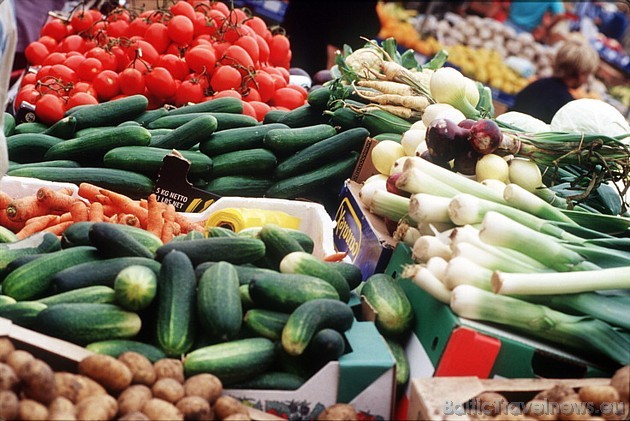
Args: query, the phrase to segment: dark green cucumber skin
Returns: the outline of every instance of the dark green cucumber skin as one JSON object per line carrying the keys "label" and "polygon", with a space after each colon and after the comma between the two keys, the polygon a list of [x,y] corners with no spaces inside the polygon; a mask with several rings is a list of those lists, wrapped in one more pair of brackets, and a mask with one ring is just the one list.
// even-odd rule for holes
{"label": "dark green cucumber skin", "polygon": [[28,254],[17,257],[10,261],[0,272],[0,282],[10,273],[21,266],[34,260],[47,255],[47,253],[36,253],[34,254]]}
{"label": "dark green cucumber skin", "polygon": [[375,312],[375,325],[379,331],[384,337],[397,339],[403,337],[409,332],[412,326],[413,318],[413,311],[411,303],[399,283],[388,274],[376,273],[366,279],[361,289],[361,295]]}
{"label": "dark green cucumber skin", "polygon": [[207,346],[195,350],[187,354],[183,362],[186,377],[201,373],[211,373],[219,377],[225,387],[251,378],[264,372],[272,365],[275,359],[275,344],[263,337],[240,339]]}
{"label": "dark green cucumber skin", "polygon": [[13,135],[17,134],[34,133],[42,133],[49,127],[43,123],[35,122],[24,122],[19,124],[18,124],[12,134]]}
{"label": "dark green cucumber skin", "polygon": [[165,108],[161,107],[156,109],[146,111],[135,117],[133,121],[140,123],[142,126],[147,127],[148,124],[156,119],[165,116],[170,112]]}
{"label": "dark green cucumber skin", "polygon": [[60,292],[69,291],[90,286],[101,285],[113,288],[116,275],[123,269],[132,265],[143,265],[148,267],[158,274],[162,265],[153,259],[138,257],[121,257],[80,264],[68,268],[58,272],[53,276],[52,281],[53,286],[56,292]]}
{"label": "dark green cucumber skin", "polygon": [[238,275],[233,265],[227,262],[221,261],[204,271],[198,283],[197,294],[197,309],[199,322],[207,335],[219,342],[235,339],[239,333],[241,328],[243,317],[239,286]]}
{"label": "dark green cucumber skin", "polygon": [[208,237],[233,237],[238,235],[233,231],[231,229],[217,226],[213,227],[209,227],[206,231]]}
{"label": "dark green cucumber skin", "polygon": [[3,113],[4,116],[3,121],[3,133],[5,137],[12,135],[14,133],[16,126],[16,122],[15,118],[12,114],[5,111]]}
{"label": "dark green cucumber skin", "polygon": [[243,112],[243,106],[241,100],[234,98],[227,97],[223,98],[219,98],[209,101],[199,102],[201,103],[187,105],[168,111],[168,115],[177,115],[202,112],[203,113],[211,113],[216,112],[240,114]]}
{"label": "dark green cucumber skin", "polygon": [[127,339],[114,339],[95,342],[86,345],[86,349],[95,353],[109,355],[117,359],[122,353],[130,351],[140,353],[149,359],[153,363],[161,359],[166,358],[166,354],[158,348],[150,344],[138,341]]}
{"label": "dark green cucumber skin", "polygon": [[136,313],[126,311],[113,304],[91,303],[67,303],[50,306],[39,313],[34,324],[36,330],[46,333],[54,337],[69,341],[84,346],[92,342],[111,339],[127,339],[135,337],[141,329],[142,321]]}
{"label": "dark green cucumber skin", "polygon": [[306,379],[303,377],[293,373],[276,371],[268,371],[270,372],[263,373],[251,379],[231,385],[230,389],[245,389],[268,390],[297,390],[305,383]]}
{"label": "dark green cucumber skin", "polygon": [[171,132],[151,141],[149,146],[166,149],[175,149],[188,150],[201,141],[212,135],[213,132],[217,130],[218,126],[218,121],[213,115],[202,115],[191,120],[176,128]]}
{"label": "dark green cucumber skin", "polygon": [[249,115],[218,112],[214,112],[212,113],[190,113],[178,115],[168,115],[159,118],[149,123],[147,127],[150,129],[156,129],[160,128],[175,129],[200,116],[213,116],[217,121],[217,126],[216,131],[220,131],[228,129],[248,127],[259,125],[258,121]]}
{"label": "dark green cucumber skin", "polygon": [[251,298],[258,308],[260,308],[289,313],[308,301],[320,298],[325,298],[338,301],[339,297],[334,287],[325,281],[319,278],[307,275],[293,274],[269,273],[259,273],[253,277],[249,284],[249,293]]}
{"label": "dark green cucumber skin", "polygon": [[14,260],[19,257],[27,255],[45,253],[61,250],[61,243],[55,234],[41,232],[29,237],[12,243],[4,243],[0,244],[0,274]]}
{"label": "dark green cucumber skin", "polygon": [[60,167],[77,168],[81,166],[77,161],[71,160],[50,160],[52,161],[47,161],[32,163],[21,164],[13,162],[9,163],[9,170],[15,170],[21,168],[44,167]]}
{"label": "dark green cucumber skin", "polygon": [[[270,269],[261,268],[256,266],[245,264],[242,265],[238,264],[234,265],[239,281],[239,285],[248,285],[250,280],[258,273],[264,273],[277,272]],[[203,262],[195,267],[195,271],[197,279],[200,279],[204,272],[209,268],[218,262]]]}
{"label": "dark green cucumber skin", "polygon": [[274,341],[280,340],[282,331],[290,314],[286,313],[258,308],[252,308],[247,310],[243,317],[244,324],[252,331],[261,336]]}
{"label": "dark green cucumber skin", "polygon": [[280,266],[281,272],[303,274],[318,277],[324,280],[333,286],[339,295],[339,299],[344,302],[348,302],[350,298],[350,288],[344,276],[334,268],[327,265],[320,259],[309,253],[303,252],[299,252],[289,255],[281,262]]}
{"label": "dark green cucumber skin", "polygon": [[199,146],[199,150],[205,154],[212,157],[225,153],[248,149],[260,148],[264,147],[263,139],[268,132],[275,129],[287,129],[288,126],[278,123],[270,123],[268,124],[262,124],[249,127],[234,128],[217,131],[205,140],[200,142]]}
{"label": "dark green cucumber skin", "polygon": [[[155,177],[162,166],[164,157],[172,152],[170,150],[148,146],[122,146],[110,150],[104,155],[103,162],[106,167],[138,172],[151,177]],[[209,176],[212,170],[213,163],[210,157],[198,151],[180,150],[181,155],[190,162],[189,175]]]}
{"label": "dark green cucumber skin", "polygon": [[325,139],[333,136],[337,133],[336,129],[328,124],[317,124],[319,125],[307,126],[299,128],[276,129],[270,130],[265,136],[263,140],[264,145],[280,156],[288,156],[298,151]]}
{"label": "dark green cucumber skin", "polygon": [[404,394],[410,378],[410,363],[406,355],[405,350],[401,343],[396,340],[386,338],[386,343],[395,361],[396,371],[396,394],[398,398],[401,398]]}
{"label": "dark green cucumber skin", "polygon": [[15,134],[6,138],[6,143],[9,160],[20,164],[40,162],[45,160],[44,156],[49,149],[56,144],[63,142],[63,139],[41,133],[27,133],[23,134]]}
{"label": "dark green cucumber skin", "polygon": [[115,299],[114,290],[110,287],[102,285],[96,285],[59,293],[42,298],[37,301],[48,306],[63,303],[75,303],[79,302],[96,303],[114,303]]}
{"label": "dark green cucumber skin", "polygon": [[297,152],[279,163],[274,173],[274,179],[283,179],[304,173],[320,166],[322,162],[327,162],[352,151],[360,149],[369,135],[368,129],[363,128],[355,128],[340,133],[324,139]]}
{"label": "dark green cucumber skin", "polygon": [[321,109],[318,109],[308,104],[305,104],[288,112],[282,116],[280,118],[278,122],[286,125],[292,128],[296,128],[320,124],[325,122],[325,118]]}
{"label": "dark green cucumber skin", "polygon": [[77,121],[74,116],[70,115],[71,116],[66,116],[56,122],[47,128],[43,133],[49,135],[57,137],[63,139],[70,139],[74,135],[76,128]]}
{"label": "dark green cucumber skin", "polygon": [[288,111],[282,110],[271,110],[266,113],[264,118],[263,119],[263,123],[264,125],[274,123],[278,123],[282,116],[283,116],[288,113]]}
{"label": "dark green cucumber skin", "polygon": [[310,90],[307,96],[307,101],[312,108],[318,109],[323,111],[328,108],[328,102],[331,96],[331,90],[327,87],[321,87],[316,89]]}
{"label": "dark green cucumber skin", "polygon": [[305,251],[299,242],[283,228],[274,224],[265,224],[259,232],[257,237],[264,242],[266,251],[265,255],[265,259],[270,268],[275,270],[279,270],[279,266],[282,259],[289,253],[297,251]]}
{"label": "dark green cucumber skin", "polygon": [[254,176],[239,176],[225,176],[213,178],[203,187],[204,190],[221,196],[261,197],[263,197],[265,192],[275,183],[269,178]]}
{"label": "dark green cucumber skin", "polygon": [[108,101],[93,105],[84,106],[65,115],[71,115],[76,118],[76,131],[88,127],[95,127],[107,125],[116,125],[128,120],[132,120],[146,111],[148,104],[148,99],[143,95],[134,95],[114,101]]}
{"label": "dark green cucumber skin", "polygon": [[301,355],[307,347],[316,333],[322,329],[327,328],[335,329],[340,332],[344,332],[350,328],[354,320],[354,314],[350,306],[338,300],[324,298],[307,301],[301,305],[292,312],[283,330],[281,341],[284,350],[290,355]]}
{"label": "dark green cucumber skin", "polygon": [[363,280],[361,269],[357,266],[353,264],[342,261],[337,262],[324,262],[325,264],[334,268],[340,272],[345,278],[351,290],[353,290],[361,284]]}
{"label": "dark green cucumber skin", "polygon": [[47,308],[47,305],[34,301],[19,301],[17,302],[0,306],[0,317],[11,320],[14,323],[20,326],[29,328],[34,325],[38,314],[42,311]]}
{"label": "dark green cucumber skin", "polygon": [[309,360],[314,367],[312,369],[319,369],[327,363],[331,361],[336,361],[345,353],[346,347],[346,343],[344,335],[336,330],[331,328],[325,328],[318,331],[312,338],[305,350],[303,355]]}
{"label": "dark green cucumber skin", "polygon": [[[67,248],[79,245],[91,245],[89,234],[91,227],[96,223],[89,221],[82,221],[74,223],[64,230],[60,240],[62,248]],[[117,227],[130,235],[153,252],[164,243],[156,236],[141,228],[122,224]]]}
{"label": "dark green cucumber skin", "polygon": [[217,177],[232,175],[263,176],[271,172],[275,169],[277,163],[277,159],[273,152],[267,149],[261,148],[249,149],[239,151],[227,152],[219,155],[215,155],[212,159],[213,163],[212,176]]}
{"label": "dark green cucumber skin", "polygon": [[96,222],[90,226],[88,235],[91,244],[98,249],[102,256],[110,258],[121,257],[142,257],[150,259],[155,255],[145,246],[128,233],[118,227],[118,224],[113,224],[105,222]]}
{"label": "dark green cucumber skin", "polygon": [[174,250],[164,256],[158,278],[157,339],[160,348],[170,357],[180,357],[190,350],[194,343],[196,332],[196,320],[195,297],[197,284],[192,263],[184,253]]}
{"label": "dark green cucumber skin", "polygon": [[348,130],[354,128],[361,127],[361,121],[358,114],[349,108],[345,107],[340,107],[330,113],[330,124],[337,128],[340,132]]}
{"label": "dark green cucumber skin", "polygon": [[249,238],[210,237],[208,238],[184,241],[170,242],[163,245],[156,250],[156,256],[157,260],[162,261],[168,253],[174,250],[182,252],[188,256],[194,266],[207,261],[226,261],[233,264],[251,263],[263,257],[265,252],[265,244],[260,240]]}

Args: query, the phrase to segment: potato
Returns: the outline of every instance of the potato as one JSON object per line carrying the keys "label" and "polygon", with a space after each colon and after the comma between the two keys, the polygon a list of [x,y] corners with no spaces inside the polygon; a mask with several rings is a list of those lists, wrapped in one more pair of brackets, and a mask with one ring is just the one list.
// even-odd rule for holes
{"label": "potato", "polygon": [[496,416],[506,409],[509,402],[506,397],[498,393],[492,392],[484,392],[475,397],[474,401],[475,407],[477,410],[485,414],[488,414],[492,416]]}
{"label": "potato", "polygon": [[76,420],[76,410],[75,406],[72,401],[62,396],[57,396],[48,406],[49,416],[49,420],[57,420],[61,421],[66,420]]}
{"label": "potato", "polygon": [[79,373],[87,376],[97,381],[110,392],[117,393],[127,388],[131,383],[133,375],[130,369],[122,362],[111,356],[103,354],[93,354],[79,361],[78,368]]}
{"label": "potato", "polygon": [[58,392],[53,370],[47,363],[42,360],[34,358],[21,365],[17,373],[23,384],[22,389],[26,397],[36,400],[47,405],[58,396]]}
{"label": "potato", "polygon": [[34,400],[30,399],[22,399],[19,403],[19,419],[24,421],[35,420],[44,420],[48,418],[48,410],[46,406]]}
{"label": "potato", "polygon": [[212,408],[214,412],[216,419],[222,420],[233,414],[238,414],[249,415],[249,411],[247,409],[244,404],[235,398],[228,395],[220,395],[215,402]]}
{"label": "potato", "polygon": [[212,409],[210,404],[207,400],[200,396],[185,396],[176,403],[176,407],[182,412],[185,420],[205,420],[212,419]]}
{"label": "potato", "polygon": [[177,380],[183,384],[185,380],[184,373],[183,365],[182,361],[172,358],[165,358],[155,362],[153,365],[156,373],[157,379],[165,377],[173,378]]}
{"label": "potato", "polygon": [[17,390],[18,384],[19,386],[20,381],[16,373],[10,365],[4,363],[0,363],[0,390]]}
{"label": "potato", "polygon": [[576,420],[586,420],[591,418],[591,415],[585,402],[582,402],[577,394],[575,394],[566,397],[559,402],[559,413],[558,418],[563,421]]}
{"label": "potato", "polygon": [[141,384],[132,385],[119,394],[118,399],[118,404],[119,408],[118,413],[120,415],[125,415],[134,412],[140,412],[146,402],[153,397],[151,390],[148,386]]}
{"label": "potato", "polygon": [[7,355],[5,362],[7,364],[17,373],[19,371],[19,367],[26,362],[30,360],[35,358],[30,352],[23,350],[15,350]]}
{"label": "potato", "polygon": [[576,393],[573,388],[562,384],[558,384],[548,389],[542,391],[535,395],[532,400],[546,400],[550,402],[559,402],[567,396],[573,395]]}
{"label": "potato", "polygon": [[611,385],[603,385],[601,386],[585,386],[579,389],[579,399],[584,402],[592,404],[595,409],[598,410],[602,407],[602,404],[609,405],[620,401],[619,394],[616,388]]}
{"label": "potato", "polygon": [[185,396],[184,387],[179,381],[173,378],[168,377],[164,377],[157,380],[153,385],[151,389],[154,397],[162,399],[172,403],[175,403]]}
{"label": "potato", "polygon": [[630,365],[626,365],[626,366],[619,368],[613,375],[611,379],[611,385],[617,389],[620,400],[626,403],[626,404],[630,404]]}
{"label": "potato", "polygon": [[214,404],[215,400],[223,393],[223,386],[221,380],[215,375],[208,373],[201,373],[190,377],[184,382],[185,396],[199,396],[207,400],[210,404]]}
{"label": "potato", "polygon": [[75,404],[88,397],[96,395],[102,395],[107,394],[106,389],[94,380],[86,376],[67,372],[55,372],[54,374],[59,396],[62,396],[68,399]]}
{"label": "potato", "polygon": [[15,350],[15,348],[11,340],[7,338],[0,338],[0,362],[4,362],[9,354]]}
{"label": "potato", "polygon": [[158,421],[162,420],[169,421],[184,420],[183,414],[176,406],[169,402],[158,398],[152,398],[144,404],[142,411],[149,419]]}
{"label": "potato", "polygon": [[132,379],[132,384],[143,384],[149,386],[156,382],[157,376],[154,367],[150,360],[145,356],[139,353],[131,351],[126,351],[117,358],[121,361],[131,370],[133,376]]}
{"label": "potato", "polygon": [[109,420],[114,418],[118,410],[118,404],[115,398],[107,394],[84,398],[76,405],[77,415],[77,419],[82,420]]}
{"label": "potato", "polygon": [[150,420],[148,416],[143,413],[138,411],[134,411],[127,414],[123,416],[118,418],[118,421],[148,421]]}
{"label": "potato", "polygon": [[357,420],[358,415],[356,411],[352,405],[344,403],[338,403],[327,407],[323,412],[321,412],[317,419],[320,420]]}
{"label": "potato", "polygon": [[555,402],[551,402],[547,400],[541,399],[531,399],[525,406],[524,413],[531,417],[540,420],[558,420],[558,404]]}
{"label": "potato", "polygon": [[11,421],[17,419],[19,412],[19,400],[17,396],[13,391],[9,390],[0,390],[0,420]]}

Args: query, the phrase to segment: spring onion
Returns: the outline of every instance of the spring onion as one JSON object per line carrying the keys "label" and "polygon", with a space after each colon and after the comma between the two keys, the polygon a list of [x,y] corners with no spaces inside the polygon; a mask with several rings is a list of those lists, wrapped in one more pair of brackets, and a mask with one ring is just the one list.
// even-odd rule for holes
{"label": "spring onion", "polygon": [[495,191],[502,196],[505,188],[507,184],[499,180],[493,179],[486,179],[479,182],[481,183],[481,184]]}
{"label": "spring onion", "polygon": [[408,166],[408,162],[417,159],[411,156],[410,159],[406,160],[403,169],[403,171],[396,182],[396,186],[402,190],[411,193],[425,193],[437,196],[451,197],[461,192],[460,191],[437,178],[421,171],[420,169]]}
{"label": "spring onion", "polygon": [[408,212],[410,199],[387,191],[382,189],[375,189],[372,194],[369,211],[374,214],[382,217],[386,217],[394,221],[398,221],[406,217]]}
{"label": "spring onion", "polygon": [[364,182],[360,189],[358,194],[361,201],[368,209],[372,204],[372,200],[376,191],[386,191],[387,176],[380,174],[378,175],[382,177],[378,179],[374,178],[369,182]]}
{"label": "spring onion", "polygon": [[466,77],[462,75],[459,71],[451,67],[443,67],[438,69],[431,75],[430,86],[431,95],[437,103],[446,103],[451,105],[460,111],[468,118],[478,119],[481,115],[470,102],[466,94]]}
{"label": "spring onion", "polygon": [[449,261],[443,258],[438,256],[431,257],[426,263],[425,267],[437,278],[443,281]]}
{"label": "spring onion", "polygon": [[446,287],[452,290],[459,285],[466,284],[474,286],[491,292],[492,288],[491,282],[493,271],[480,265],[468,258],[463,256],[457,256],[449,259],[442,281]]}
{"label": "spring onion", "polygon": [[407,222],[403,221],[398,224],[396,229],[393,234],[393,238],[397,241],[405,244],[412,247],[415,242],[420,236],[421,234],[418,228],[410,226]]}
{"label": "spring onion", "polygon": [[477,162],[475,168],[476,181],[481,182],[487,179],[493,179],[501,181],[507,184],[509,181],[509,166],[506,160],[498,155],[490,153],[482,156]]}
{"label": "spring onion", "polygon": [[435,256],[444,258],[446,260],[450,259],[452,251],[448,244],[446,244],[433,235],[423,235],[416,240],[412,248],[412,259],[416,262],[427,262],[430,258]]}
{"label": "spring onion", "polygon": [[451,221],[448,212],[448,206],[451,200],[449,198],[432,195],[424,193],[417,193],[410,196],[409,207],[409,217],[418,223],[431,222],[450,223]]}
{"label": "spring onion", "polygon": [[515,183],[509,183],[505,188],[503,197],[509,205],[544,219],[548,220],[568,223],[577,225],[574,221],[564,214],[558,209],[526,189]]}
{"label": "spring onion", "polygon": [[484,247],[480,247],[474,244],[465,242],[461,242],[451,246],[452,250],[452,257],[462,256],[467,258],[486,268],[494,270],[498,270],[506,272],[544,272],[549,270],[537,268],[515,259],[509,259],[504,255],[493,253],[489,251]]}
{"label": "spring onion", "polygon": [[542,174],[537,164],[528,159],[518,158],[512,157],[508,162],[508,175],[510,181],[517,184],[527,190],[533,192],[537,189],[544,186],[542,179]]}
{"label": "spring onion", "polygon": [[611,326],[601,320],[588,317],[575,316],[556,311],[542,305],[533,304],[516,298],[492,293],[469,285],[459,285],[451,291],[451,309],[461,317],[507,325],[528,334],[562,345],[581,350],[585,349],[603,354],[622,366],[630,363],[630,340]]}
{"label": "spring onion", "polygon": [[424,266],[417,264],[415,265],[407,265],[403,270],[402,276],[411,280],[416,285],[429,294],[437,300],[448,305],[451,301],[451,291],[432,273]]}

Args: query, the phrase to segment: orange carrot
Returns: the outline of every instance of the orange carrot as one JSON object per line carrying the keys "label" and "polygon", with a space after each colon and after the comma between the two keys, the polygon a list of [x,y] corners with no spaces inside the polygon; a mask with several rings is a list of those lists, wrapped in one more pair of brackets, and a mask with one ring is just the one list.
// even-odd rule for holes
{"label": "orange carrot", "polygon": [[0,191],[0,209],[5,209],[10,203],[13,199],[11,196],[4,192]]}
{"label": "orange carrot", "polygon": [[160,237],[161,237],[163,243],[166,243],[173,239],[174,235],[175,226],[174,228],[175,218],[176,213],[174,205],[170,204],[167,204],[166,208],[163,214],[164,223]]}
{"label": "orange carrot", "polygon": [[86,199],[91,202],[99,201],[96,196],[100,194],[100,187],[86,182],[84,182],[79,184],[78,195]]}
{"label": "orange carrot", "polygon": [[101,222],[104,220],[105,216],[103,213],[103,205],[99,202],[93,202],[90,207],[89,209],[88,216],[88,221],[95,222]]}
{"label": "orange carrot", "polygon": [[29,219],[21,230],[16,233],[16,235],[19,239],[23,239],[27,237],[43,230],[50,225],[56,223],[60,217],[56,215],[43,215],[41,216],[37,216]]}
{"label": "orange carrot", "polygon": [[116,206],[110,203],[111,204],[103,204],[103,202],[98,202],[102,204],[103,210],[103,214],[108,217],[112,217],[120,213],[120,209]]}
{"label": "orange carrot", "polygon": [[71,225],[75,222],[70,220],[71,221],[62,221],[56,224],[48,226],[48,227],[43,230],[43,231],[52,233],[59,236],[60,235]]}
{"label": "orange carrot", "polygon": [[193,230],[195,230],[195,223],[191,222],[188,218],[180,213],[176,213],[175,216],[175,220],[181,227],[181,229],[183,233],[187,233]]}
{"label": "orange carrot", "polygon": [[335,262],[343,260],[346,256],[348,252],[338,252],[325,256],[323,260],[327,262]]}
{"label": "orange carrot", "polygon": [[22,229],[25,224],[26,223],[22,221],[18,222],[10,220],[7,215],[6,210],[7,209],[0,209],[0,225],[10,230],[15,233]]}
{"label": "orange carrot", "polygon": [[6,209],[6,213],[9,219],[16,222],[25,222],[34,217],[50,214],[49,209],[45,204],[40,202],[35,195],[29,195],[19,198],[13,199]]}
{"label": "orange carrot", "polygon": [[72,218],[76,222],[88,221],[88,205],[81,200],[78,200],[72,204],[69,210]]}
{"label": "orange carrot", "polygon": [[111,201],[111,203],[119,208],[119,212],[133,214],[137,216],[139,220],[142,227],[146,227],[148,215],[148,210],[141,207],[137,201],[135,201],[127,196],[107,189],[100,189],[100,193],[108,197]]}
{"label": "orange carrot", "polygon": [[148,200],[143,198],[139,200],[139,205],[144,208],[147,209],[148,207]]}
{"label": "orange carrot", "polygon": [[140,222],[136,216],[137,215],[131,214],[127,214],[119,213],[121,214],[117,214],[118,218],[117,222],[120,224],[128,225],[138,227],[140,227]]}
{"label": "orange carrot", "polygon": [[145,229],[159,237],[161,237],[162,230],[164,222],[162,215],[163,207],[160,202],[158,202],[155,194],[148,195],[147,204],[147,212],[148,210],[147,224]]}
{"label": "orange carrot", "polygon": [[53,190],[52,188],[46,186],[39,188],[36,194],[37,199],[43,204],[47,206],[52,211],[60,211],[64,212],[69,211],[71,204],[80,199],[76,197],[72,196],[72,190],[68,189]]}

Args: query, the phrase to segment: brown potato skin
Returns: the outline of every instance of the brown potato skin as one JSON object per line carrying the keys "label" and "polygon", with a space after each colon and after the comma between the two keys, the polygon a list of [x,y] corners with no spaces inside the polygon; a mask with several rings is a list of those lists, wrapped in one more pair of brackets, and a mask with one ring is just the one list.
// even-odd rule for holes
{"label": "brown potato skin", "polygon": [[108,420],[113,419],[118,411],[118,404],[115,398],[106,394],[104,395],[98,395],[85,398],[76,405],[77,415],[77,419],[82,420]]}
{"label": "brown potato skin", "polygon": [[157,398],[153,398],[147,401],[143,407],[142,412],[152,420],[176,421],[178,420],[183,421],[184,419],[182,412],[173,404],[162,399]]}
{"label": "brown potato skin", "polygon": [[15,350],[15,348],[11,340],[7,338],[0,338],[0,362],[5,362],[8,355]]}
{"label": "brown potato skin", "polygon": [[117,358],[126,365],[132,371],[132,384],[144,384],[150,387],[156,381],[157,377],[154,367],[150,360],[145,356],[136,352],[130,351],[126,351]]}
{"label": "brown potato skin", "polygon": [[215,375],[208,373],[201,373],[190,377],[185,381],[184,386],[186,396],[199,396],[207,400],[212,406],[223,392],[223,386],[221,380]]}
{"label": "brown potato skin", "polygon": [[123,416],[118,418],[118,421],[148,421],[150,420],[148,416],[143,413],[138,411],[134,411],[127,414]]}
{"label": "brown potato skin", "polygon": [[626,403],[626,404],[630,404],[630,365],[626,365],[626,366],[619,368],[613,375],[611,379],[611,385],[617,389],[619,396],[620,400]]}
{"label": "brown potato skin", "polygon": [[339,403],[328,406],[318,417],[317,420],[357,420],[358,415],[356,411],[352,405],[343,403]]}
{"label": "brown potato skin", "polygon": [[57,396],[48,406],[49,416],[49,420],[57,420],[61,421],[66,420],[76,420],[76,408],[74,404],[68,399],[62,396]]}
{"label": "brown potato skin", "polygon": [[205,399],[200,396],[185,396],[176,403],[176,407],[183,413],[185,420],[207,420],[212,419],[212,409],[210,403]]}
{"label": "brown potato skin", "polygon": [[139,384],[132,385],[120,393],[118,397],[118,415],[123,416],[133,412],[140,412],[146,402],[153,397],[151,390],[147,385]]}
{"label": "brown potato skin", "polygon": [[87,376],[93,379],[99,383],[110,392],[117,393],[127,388],[131,383],[133,375],[130,369],[122,362],[111,356],[103,354],[94,354],[85,358],[79,362],[78,367],[79,373]]}
{"label": "brown potato skin", "polygon": [[151,389],[154,397],[162,399],[174,404],[175,403],[185,396],[184,387],[179,381],[173,378],[165,377],[157,380],[153,385]]}
{"label": "brown potato skin", "polygon": [[42,360],[36,358],[26,362],[19,367],[18,376],[22,381],[23,385],[22,390],[26,396],[47,405],[51,402],[58,396],[58,392],[53,370],[47,363]]}
{"label": "brown potato skin", "polygon": [[163,359],[156,361],[153,365],[156,373],[157,379],[165,377],[173,378],[177,380],[183,384],[185,380],[183,364],[182,361],[172,358],[163,358]]}
{"label": "brown potato skin", "polygon": [[213,406],[213,410],[216,418],[222,420],[233,414],[243,414],[249,416],[249,412],[243,403],[235,398],[228,395],[221,395],[215,402]]}
{"label": "brown potato skin", "polygon": [[19,400],[17,395],[13,391],[9,390],[0,390],[0,419],[8,421],[16,420],[19,414]]}
{"label": "brown potato skin", "polygon": [[95,395],[99,395],[108,394],[104,387],[94,380],[86,376],[67,372],[55,372],[55,381],[57,385],[58,394],[68,399],[75,404],[88,397]]}
{"label": "brown potato skin", "polygon": [[20,382],[20,380],[17,375],[14,369],[10,365],[0,362],[0,390],[12,390],[16,391]]}
{"label": "brown potato skin", "polygon": [[37,420],[44,420],[48,418],[48,410],[46,406],[34,400],[30,399],[22,399],[19,403],[19,419],[24,421]]}
{"label": "brown potato skin", "polygon": [[23,350],[17,349],[7,355],[5,362],[7,364],[17,373],[22,364],[35,358],[30,352]]}

